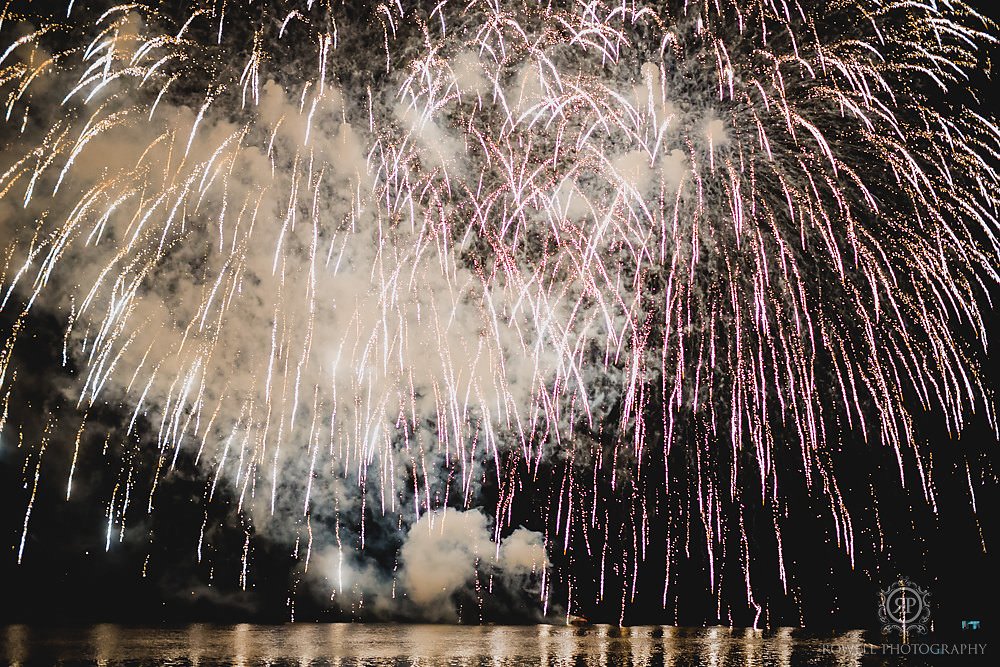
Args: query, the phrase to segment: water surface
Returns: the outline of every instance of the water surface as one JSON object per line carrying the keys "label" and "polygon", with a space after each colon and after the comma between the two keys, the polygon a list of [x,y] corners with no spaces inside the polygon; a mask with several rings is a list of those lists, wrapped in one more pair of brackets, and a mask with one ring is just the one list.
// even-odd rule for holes
{"label": "water surface", "polygon": [[184,665],[214,667],[275,667],[316,665],[404,667],[511,667],[523,665],[550,665],[560,667],[607,667],[613,665],[641,667],[789,667],[803,665],[854,667],[862,665],[926,664],[926,659],[864,655],[866,645],[861,631],[820,638],[802,636],[798,630],[782,629],[772,632],[724,628],[633,627],[621,630],[607,626],[580,628],[561,626],[462,626],[374,624],[299,624],[280,626],[237,625],[227,626],[197,624],[178,628],[141,628],[110,625],[60,629],[15,625],[0,629],[0,661],[12,665],[98,665],[105,666]]}

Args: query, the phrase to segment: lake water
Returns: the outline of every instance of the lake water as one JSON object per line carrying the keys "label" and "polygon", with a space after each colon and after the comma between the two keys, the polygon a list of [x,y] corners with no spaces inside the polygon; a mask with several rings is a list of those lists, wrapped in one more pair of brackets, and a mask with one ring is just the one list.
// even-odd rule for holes
{"label": "lake water", "polygon": [[67,629],[10,626],[0,629],[0,662],[12,665],[180,665],[224,667],[332,665],[343,666],[510,667],[524,665],[550,665],[564,667],[605,667],[621,665],[639,667],[790,667],[802,665],[857,667],[863,665],[923,664],[926,660],[864,655],[866,645],[861,631],[822,638],[806,637],[791,628],[768,632],[723,628],[632,627],[621,630],[607,626],[580,628],[561,626],[468,626],[365,624],[297,624],[281,626],[232,625],[196,625],[174,628],[140,628],[106,625]]}

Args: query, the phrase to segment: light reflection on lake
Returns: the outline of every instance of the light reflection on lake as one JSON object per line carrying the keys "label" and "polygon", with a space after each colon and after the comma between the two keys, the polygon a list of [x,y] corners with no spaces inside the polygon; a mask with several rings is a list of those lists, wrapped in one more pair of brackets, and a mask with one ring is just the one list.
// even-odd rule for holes
{"label": "light reflection on lake", "polygon": [[820,639],[802,637],[790,628],[767,633],[744,629],[653,626],[619,629],[606,626],[580,628],[557,626],[465,626],[369,624],[300,624],[280,626],[237,625],[225,626],[199,624],[175,628],[137,628],[108,625],[63,629],[10,626],[0,629],[0,660],[9,665],[180,665],[224,667],[332,665],[346,667],[374,666],[453,667],[511,667],[521,665],[550,665],[560,667],[771,667],[816,666],[849,667],[883,663],[881,657],[861,657],[864,640],[860,631]]}

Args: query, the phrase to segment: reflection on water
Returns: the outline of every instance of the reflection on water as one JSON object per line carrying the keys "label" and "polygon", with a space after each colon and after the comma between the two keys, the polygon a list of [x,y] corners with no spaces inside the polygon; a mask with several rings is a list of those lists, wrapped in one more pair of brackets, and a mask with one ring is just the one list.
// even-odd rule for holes
{"label": "reflection on water", "polygon": [[217,667],[314,665],[412,667],[512,667],[518,665],[550,665],[560,667],[632,666],[637,667],[777,667],[807,665],[846,667],[884,663],[862,656],[864,641],[860,631],[821,639],[800,637],[789,628],[771,632],[723,628],[684,628],[653,626],[619,629],[606,626],[579,628],[556,626],[450,626],[371,624],[298,624],[283,626],[238,625],[234,626],[196,625],[177,628],[132,628],[110,625],[58,630],[21,626],[0,627],[0,660],[10,665],[192,665]]}

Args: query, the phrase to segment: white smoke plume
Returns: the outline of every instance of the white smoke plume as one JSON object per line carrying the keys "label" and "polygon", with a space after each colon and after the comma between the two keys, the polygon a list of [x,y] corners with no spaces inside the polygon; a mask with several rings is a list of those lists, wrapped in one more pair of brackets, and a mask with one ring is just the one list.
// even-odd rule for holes
{"label": "white smoke plume", "polygon": [[[5,307],[48,308],[67,321],[64,358],[83,368],[72,400],[84,417],[91,406],[111,400],[127,408],[130,432],[141,417],[153,423],[160,460],[155,475],[168,474],[183,450],[193,455],[210,477],[209,499],[221,484],[231,487],[258,530],[288,542],[300,537],[303,515],[312,514],[319,548],[334,541],[326,531],[340,513],[362,512],[368,497],[419,527],[450,499],[466,506],[474,502],[484,459],[519,442],[528,456],[542,457],[546,446],[530,435],[541,421],[570,430],[575,413],[598,414],[616,399],[602,394],[573,398],[584,383],[589,348],[619,316],[579,307],[580,296],[592,288],[570,271],[556,289],[522,257],[509,266],[473,264],[463,257],[476,248],[476,210],[465,213],[466,232],[440,223],[453,214],[437,189],[475,189],[463,172],[470,159],[469,136],[441,119],[463,100],[437,98],[439,81],[426,88],[398,78],[372,95],[369,111],[349,105],[360,94],[321,78],[291,91],[257,69],[241,95],[241,114],[231,113],[232,96],[221,90],[190,98],[170,94],[178,79],[155,76],[166,61],[185,57],[184,27],[174,35],[141,8],[121,8],[101,17],[86,58],[57,57],[61,67],[38,67],[53,57],[43,46],[44,31],[22,23],[25,40],[8,54],[31,78],[31,106],[12,103],[8,110],[24,114],[24,131],[2,151],[2,226],[8,242],[1,297]],[[530,59],[510,84],[466,49],[429,69],[501,110],[508,92],[522,111],[545,102],[542,72]],[[594,215],[587,196],[569,176],[525,210],[541,226],[559,204],[578,219]],[[402,554],[417,606],[426,607],[418,562]],[[108,515],[124,524],[128,495]],[[458,489],[441,488],[454,470]],[[456,587],[468,578],[466,568],[456,570]],[[142,501],[153,510],[155,493]]]}
{"label": "white smoke plume", "polygon": [[543,534],[520,527],[496,543],[489,519],[481,510],[442,509],[425,514],[409,528],[399,553],[398,570],[387,574],[375,563],[365,560],[361,555],[336,547],[322,550],[312,565],[310,577],[317,592],[330,595],[331,599],[366,609],[376,617],[419,618],[435,621],[457,621],[459,617],[456,607],[456,593],[483,594],[479,587],[502,587],[514,594],[529,588],[538,593],[544,586],[550,564]]}

